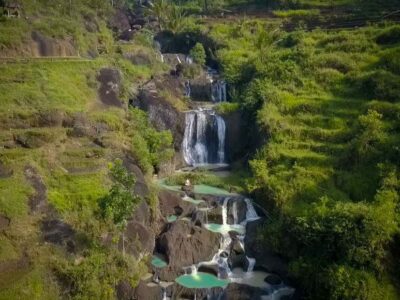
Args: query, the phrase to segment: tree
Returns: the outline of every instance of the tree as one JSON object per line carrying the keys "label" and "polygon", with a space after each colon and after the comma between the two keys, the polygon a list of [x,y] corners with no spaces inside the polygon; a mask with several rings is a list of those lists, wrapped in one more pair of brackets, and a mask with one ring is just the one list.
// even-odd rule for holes
{"label": "tree", "polygon": [[153,15],[156,19],[158,23],[159,29],[162,30],[164,29],[164,24],[165,24],[168,13],[168,3],[164,0],[156,0],[155,2],[151,4],[151,6],[145,11],[146,15]]}
{"label": "tree", "polygon": [[196,43],[194,47],[190,50],[190,55],[196,63],[200,64],[201,65],[205,65],[206,59],[206,55],[205,50],[202,44],[200,43]]}
{"label": "tree", "polygon": [[113,184],[108,194],[101,198],[98,203],[101,215],[105,219],[111,219],[117,227],[124,228],[127,219],[131,216],[133,208],[140,200],[139,196],[133,195],[132,190],[135,183],[135,179],[123,166],[121,160],[116,160],[110,169],[110,175],[113,181]]}

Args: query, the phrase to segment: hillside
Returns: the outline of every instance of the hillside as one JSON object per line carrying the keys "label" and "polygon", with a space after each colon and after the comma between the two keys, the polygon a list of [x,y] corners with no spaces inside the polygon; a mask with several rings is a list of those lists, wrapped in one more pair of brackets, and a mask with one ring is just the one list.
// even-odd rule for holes
{"label": "hillside", "polygon": [[[187,274],[183,261],[207,261],[208,251],[226,255],[216,244],[222,238],[206,230],[209,219],[225,223],[240,218],[247,222],[247,211],[236,211],[245,198],[251,198],[266,218],[251,224],[251,251],[257,255],[256,271],[271,273],[284,283],[296,290],[291,299],[400,299],[400,85],[400,29],[397,0],[383,1],[263,1],[226,0],[210,1],[154,1],[153,5],[131,1],[74,1],[21,0],[17,9],[20,17],[0,16],[0,299],[167,299],[202,298],[255,299],[259,289],[230,284],[220,296],[217,288],[185,289],[177,284],[178,275]],[[182,154],[191,111],[214,120],[205,130],[197,123],[194,136],[220,140],[218,122],[224,122],[224,154],[230,166],[214,172],[201,165],[188,166]],[[210,66],[218,75],[218,82],[226,84],[227,102],[212,104],[210,100]],[[188,179],[191,184],[202,185],[206,192],[189,191],[194,203],[182,203],[180,186],[185,186]],[[229,232],[231,253],[243,255],[248,269],[248,256],[236,233]],[[154,265],[151,256],[161,254],[169,257],[168,267],[160,271]],[[221,279],[217,265],[204,270]],[[238,200],[231,208],[221,195]],[[168,185],[178,187],[177,195],[163,189]],[[207,203],[207,208],[198,209],[196,201]],[[160,280],[173,283],[169,286],[160,288]],[[232,268],[236,263],[225,257]],[[209,145],[209,151],[222,152]],[[209,190],[217,194],[205,196]]]}

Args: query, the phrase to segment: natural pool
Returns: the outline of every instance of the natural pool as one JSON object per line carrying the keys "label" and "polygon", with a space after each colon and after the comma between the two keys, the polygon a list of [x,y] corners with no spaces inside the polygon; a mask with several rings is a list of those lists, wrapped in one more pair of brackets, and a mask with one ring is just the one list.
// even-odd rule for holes
{"label": "natural pool", "polygon": [[185,275],[179,276],[175,281],[179,284],[187,288],[199,289],[219,287],[224,287],[228,285],[230,281],[226,280],[222,280],[213,275],[207,273],[199,272],[194,273],[196,274]]}

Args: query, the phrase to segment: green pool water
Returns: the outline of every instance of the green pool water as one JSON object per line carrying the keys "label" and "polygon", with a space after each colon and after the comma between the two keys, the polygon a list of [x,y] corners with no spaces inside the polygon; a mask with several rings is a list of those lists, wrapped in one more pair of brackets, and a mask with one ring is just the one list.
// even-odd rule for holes
{"label": "green pool water", "polygon": [[[195,185],[194,188],[194,192],[199,194],[220,195],[235,195],[231,193],[230,193],[226,190],[218,188],[211,186],[201,184],[199,185]],[[182,192],[181,187],[182,186],[178,186],[168,185],[165,183],[165,179],[160,179],[162,180],[158,180],[158,184],[162,187],[166,189],[178,192]]]}
{"label": "green pool water", "polygon": [[224,224],[226,225],[211,223],[203,225],[205,228],[213,232],[224,234],[226,234],[230,231],[234,231],[240,234],[244,234],[245,232],[245,227],[241,225],[232,225]]}
{"label": "green pool water", "polygon": [[171,215],[167,217],[167,221],[170,223],[175,222],[177,220],[177,216],[175,215]]}
{"label": "green pool water", "polygon": [[225,287],[230,282],[227,280],[222,280],[213,275],[207,273],[199,272],[195,273],[197,274],[189,275],[182,275],[175,279],[176,282],[181,285],[187,288],[202,289],[206,288],[221,287]]}
{"label": "green pool water", "polygon": [[154,267],[159,268],[165,268],[167,265],[167,263],[158,257],[157,256],[153,256],[151,263]]}

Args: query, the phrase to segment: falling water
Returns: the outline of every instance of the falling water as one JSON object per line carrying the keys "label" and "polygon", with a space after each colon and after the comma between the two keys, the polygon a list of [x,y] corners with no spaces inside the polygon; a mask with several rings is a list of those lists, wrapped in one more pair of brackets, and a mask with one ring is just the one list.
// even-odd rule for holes
{"label": "falling water", "polygon": [[238,224],[238,218],[237,205],[237,201],[234,201],[232,205],[232,211],[234,222],[234,224]]}
{"label": "falling water", "polygon": [[246,257],[248,261],[248,266],[247,271],[248,273],[253,271],[254,269],[255,264],[256,262],[255,258],[250,258],[246,256]]}
{"label": "falling water", "polygon": [[251,200],[246,198],[245,200],[247,208],[246,215],[246,222],[251,221],[253,221],[259,219],[259,217],[257,213],[254,208],[253,204],[252,204]]}
{"label": "falling water", "polygon": [[217,80],[211,83],[211,97],[213,102],[223,102],[227,101],[226,92],[226,82],[223,80]]}
{"label": "falling water", "polygon": [[228,198],[225,198],[223,203],[222,210],[222,225],[227,225],[227,217],[228,211],[227,206],[230,199],[230,198],[226,197]]}
{"label": "falling water", "polygon": [[221,164],[225,162],[225,137],[226,127],[223,118],[216,114],[211,110],[198,110],[194,111],[186,112],[184,140],[182,146],[185,162],[189,165],[200,165],[217,163]]}
{"label": "falling water", "polygon": [[197,266],[196,265],[192,265],[191,268],[191,275],[196,275],[197,273]]}

